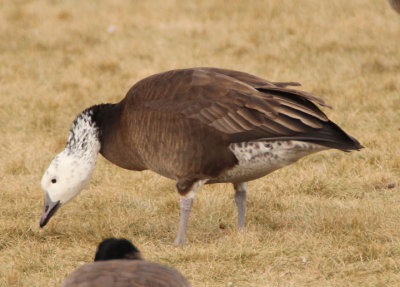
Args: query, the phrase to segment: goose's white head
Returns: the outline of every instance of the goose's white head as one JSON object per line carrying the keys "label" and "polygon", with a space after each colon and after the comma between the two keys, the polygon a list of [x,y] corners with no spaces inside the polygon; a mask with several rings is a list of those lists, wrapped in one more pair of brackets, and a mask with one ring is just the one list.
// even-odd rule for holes
{"label": "goose's white head", "polygon": [[93,114],[93,110],[89,109],[81,113],[75,120],[71,127],[67,144],[64,150],[55,157],[48,168],[45,172],[42,178],[41,184],[45,194],[44,208],[40,222],[40,227],[44,227],[60,206],[68,202],[81,192],[82,189],[88,184],[96,162],[97,155],[100,149],[99,133],[96,125],[92,118]]}

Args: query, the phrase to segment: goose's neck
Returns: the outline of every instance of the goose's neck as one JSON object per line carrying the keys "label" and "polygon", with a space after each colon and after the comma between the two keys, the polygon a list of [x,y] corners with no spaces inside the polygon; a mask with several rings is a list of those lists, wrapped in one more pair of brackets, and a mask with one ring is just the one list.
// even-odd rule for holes
{"label": "goose's neck", "polygon": [[81,113],[75,120],[71,128],[70,135],[66,148],[71,150],[73,153],[80,154],[88,159],[90,158],[94,163],[99,152],[108,160],[117,165],[123,168],[134,170],[141,170],[145,169],[136,151],[134,144],[128,141],[124,137],[123,130],[120,126],[120,119],[122,111],[122,106],[120,102],[117,104],[103,104],[92,106]]}
{"label": "goose's neck", "polygon": [[70,129],[68,140],[65,148],[65,152],[69,153],[86,160],[96,160],[97,155],[100,150],[101,146],[100,141],[100,131],[99,127],[94,118],[95,111],[92,107],[87,109],[77,116],[72,125]]}
{"label": "goose's neck", "polygon": [[105,134],[114,133],[116,129],[114,129],[118,113],[114,112],[119,109],[117,104],[100,104],[88,108],[78,115],[74,121],[71,127],[67,144],[65,149],[68,151],[81,157],[95,159],[102,147],[102,144]]}

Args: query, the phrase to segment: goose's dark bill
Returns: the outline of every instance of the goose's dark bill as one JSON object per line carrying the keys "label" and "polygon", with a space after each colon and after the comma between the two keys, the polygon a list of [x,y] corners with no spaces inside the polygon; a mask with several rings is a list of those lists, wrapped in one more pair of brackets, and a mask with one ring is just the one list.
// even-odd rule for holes
{"label": "goose's dark bill", "polygon": [[42,227],[46,225],[49,220],[55,213],[61,205],[60,202],[60,201],[53,202],[50,198],[47,192],[46,192],[44,205],[44,209],[41,218],[40,223],[40,227]]}

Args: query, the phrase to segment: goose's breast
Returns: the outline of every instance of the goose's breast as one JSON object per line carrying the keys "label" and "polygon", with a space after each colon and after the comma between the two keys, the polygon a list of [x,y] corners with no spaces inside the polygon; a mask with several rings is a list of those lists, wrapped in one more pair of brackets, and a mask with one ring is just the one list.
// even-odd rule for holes
{"label": "goose's breast", "polygon": [[224,172],[215,179],[209,182],[243,182],[256,179],[266,175],[278,169],[295,162],[299,159],[307,155],[323,150],[328,148],[323,146],[306,142],[296,141],[261,141],[259,142],[248,142],[234,143],[229,146],[230,149],[238,159],[238,164],[232,168]]}

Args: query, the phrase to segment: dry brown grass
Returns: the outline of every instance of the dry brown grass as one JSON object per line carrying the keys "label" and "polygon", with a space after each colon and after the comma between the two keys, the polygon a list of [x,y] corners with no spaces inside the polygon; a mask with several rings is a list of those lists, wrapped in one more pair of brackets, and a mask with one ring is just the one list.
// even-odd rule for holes
{"label": "dry brown grass", "polygon": [[[383,0],[215,1],[172,1],[168,0],[134,1],[77,1],[14,1],[0,0],[0,286],[57,286],[76,266],[92,260],[96,244],[106,236],[127,237],[139,247],[148,259],[176,267],[197,286],[400,286],[400,280],[400,92],[400,18]],[[44,229],[38,229],[43,197],[39,180],[50,161],[64,146],[71,121],[84,108],[96,103],[119,101],[133,83],[145,76],[165,70],[192,66],[215,66],[246,71],[277,81],[301,81],[305,90],[311,90],[328,101],[335,109],[326,111],[330,117],[362,142],[368,148],[348,155],[335,150],[317,154],[250,184],[246,230],[243,234],[237,232],[232,186],[222,184],[204,187],[197,195],[188,229],[189,245],[178,248],[172,245],[178,222],[178,195],[174,189],[174,183],[151,172],[131,172],[120,169],[100,157],[90,186],[75,200],[61,209]],[[394,188],[388,188],[387,183],[397,183]],[[112,24],[116,31],[107,32]]]}

